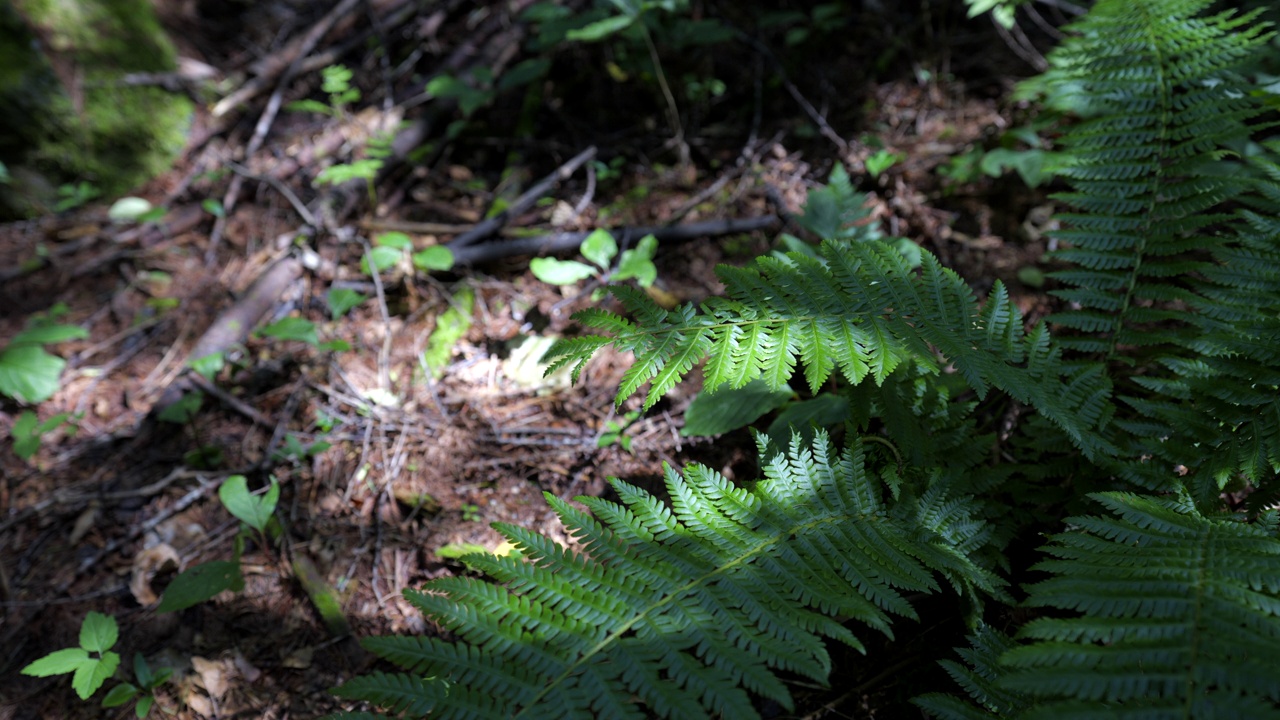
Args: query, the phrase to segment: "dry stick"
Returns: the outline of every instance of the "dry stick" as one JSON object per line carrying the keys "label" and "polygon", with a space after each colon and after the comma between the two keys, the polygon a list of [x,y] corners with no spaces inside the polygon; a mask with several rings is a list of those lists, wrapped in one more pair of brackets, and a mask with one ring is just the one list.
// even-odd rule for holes
{"label": "dry stick", "polygon": [[[526,238],[521,238],[489,243],[462,248],[454,252],[455,266],[476,265],[511,256],[549,254],[578,248],[591,232],[566,232]],[[750,232],[775,227],[781,221],[775,214],[745,218],[714,220],[673,226],[617,228],[608,231],[616,237],[637,238],[652,234],[659,242],[678,243],[703,237]]]}
{"label": "dry stick", "polygon": [[773,64],[781,81],[788,92],[810,118],[818,127],[823,136],[831,141],[843,152],[848,152],[848,143],[837,134],[824,117],[803,95],[798,88],[789,79],[781,62],[769,47],[744,32],[739,31],[738,36],[745,42],[753,47]]}
{"label": "dry stick", "polygon": [[240,176],[266,183],[275,189],[286,198],[307,225],[318,229],[320,225],[315,217],[290,188],[278,179],[269,175],[262,175],[252,172],[247,168],[233,161],[227,161],[227,166]]}
{"label": "dry stick", "polygon": [[[233,346],[244,341],[252,330],[288,287],[301,276],[302,263],[290,255],[275,262],[260,275],[242,298],[233,306],[221,314],[201,337],[188,356],[187,363],[215,354],[222,355]],[[147,417],[156,418],[166,408],[179,400],[194,385],[184,374],[164,390]]]}
{"label": "dry stick", "polygon": [[556,185],[569,177],[581,166],[595,157],[596,148],[591,146],[569,160],[517,198],[510,206],[498,214],[478,224],[470,230],[457,237],[446,245],[457,256],[457,252],[493,234],[514,217],[522,213],[532,206]]}
{"label": "dry stick", "polygon": [[[279,81],[255,127],[254,132],[245,150],[244,159],[247,164],[261,147],[270,128],[282,104],[285,87],[298,72],[302,60],[316,45],[340,18],[352,10],[362,0],[343,0],[310,29],[299,45],[299,50],[281,75]],[[205,255],[206,266],[212,265],[224,231],[227,218],[234,208],[244,177],[238,174],[232,180],[223,200],[223,213],[215,222]],[[214,106],[214,116],[218,116],[218,106]]]}

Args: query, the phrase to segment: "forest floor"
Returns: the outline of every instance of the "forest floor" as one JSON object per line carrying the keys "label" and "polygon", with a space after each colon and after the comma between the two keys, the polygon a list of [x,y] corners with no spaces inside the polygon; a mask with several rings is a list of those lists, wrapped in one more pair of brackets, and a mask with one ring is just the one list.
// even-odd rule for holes
{"label": "forest floor", "polygon": [[[663,464],[702,463],[738,481],[756,477],[755,447],[745,430],[717,438],[681,437],[684,410],[700,388],[687,381],[645,414],[637,396],[613,405],[628,356],[606,352],[589,364],[575,387],[562,374],[544,378],[536,361],[546,339],[581,332],[571,313],[594,304],[589,284],[555,287],[533,277],[526,255],[502,254],[468,268],[431,274],[400,264],[375,279],[360,270],[368,241],[387,231],[405,232],[417,250],[448,242],[480,223],[512,184],[524,190],[590,146],[600,164],[574,170],[479,244],[600,227],[658,226],[796,213],[837,162],[844,164],[887,232],[920,243],[969,280],[980,295],[1002,279],[1031,318],[1043,314],[1043,292],[1020,282],[1047,250],[1036,223],[1048,201],[1015,177],[947,179],[939,170],[1028,120],[1028,109],[1009,99],[1013,81],[1034,71],[1010,52],[986,19],[964,22],[958,2],[951,17],[927,23],[872,18],[876,23],[782,63],[796,83],[793,95],[751,47],[731,43],[718,62],[746,69],[727,79],[733,112],[711,102],[683,117],[692,160],[682,166],[658,95],[638,80],[609,79],[600,52],[559,59],[548,80],[562,92],[519,131],[495,119],[525,102],[497,99],[447,144],[439,108],[429,129],[434,148],[378,177],[371,207],[365,189],[316,187],[312,181],[325,163],[359,154],[372,131],[424,115],[414,74],[395,74],[359,42],[368,18],[339,22],[308,57],[357,41],[354,52],[332,58],[351,67],[366,100],[334,116],[287,110],[275,115],[252,156],[245,158],[274,86],[215,118],[209,102],[194,121],[191,145],[170,171],[134,193],[167,210],[163,221],[141,225],[112,223],[101,204],[0,227],[0,338],[11,337],[40,312],[86,329],[90,336],[54,347],[68,362],[60,390],[37,409],[42,418],[71,412],[76,420],[46,437],[30,461],[0,445],[0,720],[133,716],[76,699],[66,677],[30,679],[17,671],[39,656],[73,645],[88,610],[113,615],[121,626],[120,654],[176,669],[156,697],[177,718],[311,718],[346,707],[327,690],[376,664],[354,639],[377,634],[434,632],[400,592],[465,569],[451,552],[470,545],[492,550],[503,540],[489,523],[513,523],[568,542],[542,496],[607,495],[609,476],[659,490]],[[252,488],[279,481],[280,543],[249,542],[243,555],[244,589],[172,614],[154,611],[165,586],[182,567],[231,558],[239,524],[218,501],[217,486],[233,473],[246,475]],[[227,76],[277,52],[271,38],[301,36],[321,18],[305,4],[244,9],[253,17],[166,16],[182,55],[200,58]],[[893,656],[846,662],[832,689],[796,687],[800,717],[902,717],[905,674],[934,671],[913,664],[912,647],[953,640],[955,629],[917,628],[915,641],[893,645]],[[749,233],[707,236],[659,246],[655,298],[696,303],[723,289],[712,270],[719,263],[743,263],[775,247],[782,224]],[[508,16],[484,34],[485,20],[454,6],[417,16],[390,15],[406,3],[372,3],[395,62],[445,63],[469,43],[482,49],[520,21]],[[210,337],[209,328],[263,299],[266,322],[294,316],[314,321],[321,341],[344,340],[349,351],[251,334]],[[305,590],[319,586],[336,593],[351,634],[328,630]],[[224,352],[227,366],[209,382],[185,371],[199,347]],[[197,389],[204,403],[186,424],[158,420],[159,409]],[[369,299],[334,320],[325,299],[333,286],[356,290]],[[279,86],[285,101],[322,95],[315,71]],[[849,71],[893,50],[897,71]],[[470,319],[455,342],[448,339],[450,307]],[[875,177],[866,162],[883,150],[899,159]],[[420,360],[434,340],[447,363],[433,368]],[[225,219],[215,211],[237,179],[242,184]],[[0,404],[0,430],[10,428],[21,408]],[[250,27],[252,37],[230,42],[232,27]],[[613,428],[629,438],[629,450],[605,434]],[[586,61],[605,79],[582,79]],[[319,220],[309,223],[285,189]]]}

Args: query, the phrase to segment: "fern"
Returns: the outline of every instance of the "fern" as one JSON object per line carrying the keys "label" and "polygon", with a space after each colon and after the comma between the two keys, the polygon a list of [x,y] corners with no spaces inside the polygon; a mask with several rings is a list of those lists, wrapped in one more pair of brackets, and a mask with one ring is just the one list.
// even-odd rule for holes
{"label": "fern", "polygon": [[[666,311],[635,290],[613,288],[627,317],[595,307],[577,317],[603,334],[565,340],[552,350],[552,368],[580,369],[600,347],[611,344],[636,356],[619,389],[618,402],[648,386],[646,408],[701,365],[707,390],[759,380],[777,390],[801,374],[811,393],[837,392],[835,405],[848,408],[849,451],[839,454],[821,431],[769,459],[761,482],[746,490],[697,465],[666,475],[671,505],[615,480],[621,504],[582,497],[590,513],[548,496],[579,548],[571,551],[520,527],[498,525],[520,556],[471,556],[470,565],[488,577],[437,580],[406,596],[453,637],[375,637],[364,644],[404,672],[360,677],[336,691],[402,713],[462,717],[755,717],[752,695],[792,706],[785,675],[825,682],[832,667],[825,639],[863,648],[854,629],[892,634],[894,617],[917,617],[911,596],[952,586],[977,622],[987,601],[1011,603],[996,573],[1018,565],[1006,548],[1055,532],[1037,569],[1051,576],[1026,588],[1033,619],[1012,639],[981,629],[957,662],[943,664],[978,704],[928,693],[916,703],[941,717],[1275,717],[1280,714],[1280,515],[1273,508],[1280,489],[1280,143],[1253,140],[1269,130],[1260,102],[1233,70],[1271,36],[1254,14],[1204,14],[1208,0],[1099,0],[1058,52],[1043,83],[1084,117],[1065,137],[1067,203],[1058,296],[1073,305],[1030,330],[1000,283],[982,300],[926,251],[918,266],[861,219],[848,179],[837,173],[813,202],[815,224],[831,236],[816,249],[791,240],[788,253],[759,258],[750,268],[719,268],[726,296]],[[1111,511],[1097,516],[1090,497]]]}
{"label": "fern", "polygon": [[564,549],[543,536],[512,526],[498,526],[524,557],[469,556],[467,562],[505,585],[469,578],[442,579],[406,595],[415,606],[459,637],[457,643],[438,638],[366,638],[364,646],[410,674],[364,676],[334,691],[341,696],[367,699],[415,715],[437,707],[441,717],[646,717],[638,702],[664,717],[757,717],[745,689],[791,708],[791,696],[775,672],[788,671],[825,683],[831,661],[820,639],[832,638],[861,649],[859,638],[835,619],[852,620],[891,636],[891,616],[917,617],[904,592],[937,592],[939,575],[965,596],[999,592],[1000,580],[970,560],[968,543],[982,528],[965,522],[964,502],[947,502],[943,490],[925,488],[916,499],[885,503],[880,482],[866,472],[864,450],[858,442],[842,454],[820,433],[811,449],[795,441],[787,455],[774,456],[754,491],[739,489],[705,467],[689,466],[683,476],[667,469],[670,508],[636,487],[614,480],[623,504],[581,497],[595,517],[549,495],[548,499],[582,551]]}
{"label": "fern", "polygon": [[1262,107],[1236,84],[1230,71],[1267,39],[1261,26],[1251,24],[1252,16],[1195,18],[1210,0],[1135,0],[1131,2],[1102,2],[1072,29],[1079,34],[1056,51],[1046,84],[1080,100],[1079,108],[1091,118],[1071,130],[1062,141],[1068,160],[1061,172],[1075,188],[1056,197],[1078,209],[1059,218],[1070,227],[1056,235],[1071,246],[1053,255],[1078,267],[1053,275],[1073,288],[1054,292],[1081,308],[1055,314],[1050,321],[1083,333],[1062,339],[1066,347],[1114,358],[1120,348],[1158,345],[1176,341],[1183,314],[1163,304],[1196,296],[1186,279],[1210,266],[1203,252],[1221,242],[1210,226],[1225,219],[1220,203],[1243,190],[1243,182],[1218,164],[1228,146],[1241,144],[1248,136],[1247,121],[1262,113]]}
{"label": "fern", "polygon": [[1069,518],[1079,530],[1054,537],[1037,569],[1054,573],[1051,578],[1031,586],[1027,605],[1065,611],[1068,617],[1046,617],[1030,622],[1018,635],[1030,643],[1021,645],[988,630],[973,637],[973,651],[960,651],[972,665],[971,671],[951,662],[943,665],[983,710],[949,696],[927,695],[915,701],[940,718],[1006,717],[1011,718],[1140,717],[1155,720],[1197,717],[1280,718],[1280,565],[1276,511],[1270,511],[1260,524],[1202,516],[1186,498],[1153,498],[1121,493],[1094,494],[1115,516]]}
{"label": "fern", "polygon": [[917,275],[898,251],[883,243],[838,244],[826,241],[815,258],[793,251],[782,259],[760,258],[758,269],[717,268],[728,297],[710,299],[700,311],[689,305],[667,312],[642,293],[626,287],[610,288],[638,322],[632,322],[597,307],[577,314],[583,324],[613,333],[613,337],[585,337],[553,348],[548,355],[553,370],[572,365],[575,377],[596,350],[607,344],[635,353],[635,364],[625,373],[618,395],[619,402],[650,381],[645,407],[650,407],[705,358],[705,385],[712,389],[723,384],[736,388],[760,377],[773,389],[784,386],[802,360],[807,384],[815,391],[838,369],[855,386],[869,376],[879,385],[904,362],[936,374],[948,360],[981,398],[994,386],[1035,407],[1060,427],[1089,458],[1114,452],[1098,429],[1105,423],[1110,387],[1099,368],[1067,368],[1043,325],[1024,333],[1021,314],[999,282],[981,307],[964,281],[922,250],[922,271]]}

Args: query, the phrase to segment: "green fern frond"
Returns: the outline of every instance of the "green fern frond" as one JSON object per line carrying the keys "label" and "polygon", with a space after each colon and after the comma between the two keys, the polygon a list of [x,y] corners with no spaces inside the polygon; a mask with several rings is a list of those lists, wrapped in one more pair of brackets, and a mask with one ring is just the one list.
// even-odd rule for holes
{"label": "green fern frond", "polygon": [[494,525],[519,549],[520,557],[468,556],[468,564],[501,584],[473,578],[442,578],[405,597],[458,639],[388,637],[365,640],[366,648],[412,674],[365,676],[343,686],[339,694],[411,712],[434,706],[439,717],[647,717],[758,717],[746,690],[791,708],[791,694],[776,673],[785,670],[824,683],[832,665],[821,639],[831,637],[861,649],[861,642],[841,623],[852,619],[891,636],[891,616],[917,617],[906,593],[939,591],[938,574],[964,593],[1000,593],[1001,580],[969,560],[967,552],[984,530],[969,517],[965,500],[927,492],[925,501],[884,502],[882,485],[868,473],[861,444],[839,453],[822,432],[809,448],[794,440],[789,453],[773,457],[754,491],[738,488],[710,469],[690,465],[683,475],[667,468],[670,507],[634,486],[614,480],[621,504],[581,497],[591,514],[549,495],[548,500],[582,550],[568,550],[540,535],[511,525]]}
{"label": "green fern frond", "polygon": [[[717,268],[728,296],[708,300],[700,312],[690,304],[669,312],[630,288],[610,288],[636,318],[634,325],[598,310],[580,316],[583,322],[613,331],[612,345],[635,354],[635,363],[624,376],[618,395],[618,403],[650,381],[645,407],[650,407],[705,358],[705,384],[710,390],[726,383],[735,388],[761,377],[773,390],[784,386],[802,361],[809,386],[815,391],[837,370],[855,385],[870,375],[879,385],[905,361],[930,373],[940,372],[939,352],[982,398],[993,386],[1032,406],[1058,425],[1089,458],[1114,452],[1097,430],[1108,420],[1110,385],[1098,368],[1068,368],[1043,325],[1025,333],[1021,315],[999,283],[982,306],[962,279],[924,251],[918,275],[897,250],[884,243],[845,244],[826,242],[815,257],[793,252],[782,258],[761,258],[756,268]],[[602,341],[595,339],[553,347],[553,368],[568,362],[582,363]]]}
{"label": "green fern frond", "polygon": [[1079,211],[1059,216],[1066,228],[1055,235],[1070,246],[1053,254],[1081,268],[1053,275],[1071,288],[1053,293],[1081,308],[1052,316],[1049,320],[1082,334],[1060,338],[1066,348],[1113,357],[1119,348],[1162,346],[1178,339],[1171,329],[1186,319],[1182,314],[1151,305],[1196,298],[1190,277],[1211,267],[1204,253],[1223,242],[1212,227],[1230,218],[1218,208],[1244,190],[1243,172],[1223,172],[1216,162],[1249,137],[1248,123],[1264,110],[1237,81],[1231,71],[1268,39],[1265,25],[1253,22],[1257,14],[1199,16],[1211,3],[1207,0],[1127,0],[1098,3],[1072,30],[1076,34],[1050,55],[1053,65],[1044,82],[1063,91],[1087,119],[1067,132],[1061,144],[1070,160],[1060,172],[1075,188],[1056,197]]}
{"label": "green fern frond", "polygon": [[968,696],[970,701],[942,693],[932,693],[913,698],[912,703],[943,720],[993,720],[1019,717],[1029,703],[1026,697],[999,686],[999,681],[1009,670],[1000,665],[1000,657],[1018,645],[1013,639],[982,624],[969,638],[970,647],[954,649],[965,664],[943,659],[939,663]]}
{"label": "green fern frond", "polygon": [[1047,718],[1092,716],[1161,718],[1280,717],[1280,574],[1280,542],[1273,531],[1230,518],[1205,518],[1187,501],[1111,492],[1092,495],[1115,515],[1069,518],[1081,530],[1055,536],[1045,552],[1054,557],[1035,566],[1055,576],[1030,587],[1028,605],[1068,612],[1072,617],[1045,617],[1029,623],[1018,636],[1033,643],[1010,651],[1001,660],[1012,668],[1002,685],[1038,700],[1030,716]]}

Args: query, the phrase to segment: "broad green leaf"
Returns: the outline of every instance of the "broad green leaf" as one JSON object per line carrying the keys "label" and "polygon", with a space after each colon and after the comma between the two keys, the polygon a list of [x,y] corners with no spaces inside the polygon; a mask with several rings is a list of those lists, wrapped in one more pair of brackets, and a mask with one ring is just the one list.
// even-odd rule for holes
{"label": "broad green leaf", "polygon": [[140,693],[140,689],[136,686],[128,682],[124,682],[113,687],[104,698],[102,702],[102,707],[107,708],[120,706],[130,701]]}
{"label": "broad green leaf", "polygon": [[279,484],[273,477],[267,492],[261,497],[253,495],[248,489],[245,475],[234,475],[227,478],[219,489],[219,497],[226,509],[234,516],[256,530],[263,531],[269,521],[278,501],[279,493]]}
{"label": "broad green leaf", "polygon": [[75,325],[50,323],[48,324],[40,324],[26,329],[15,336],[8,346],[10,348],[23,345],[48,344],[56,343],[74,339],[88,338],[88,333],[85,329]]}
{"label": "broad green leaf", "polygon": [[22,460],[29,460],[39,449],[41,437],[37,430],[39,423],[37,415],[31,411],[24,411],[19,415],[12,428],[11,433],[14,451]]}
{"label": "broad green leaf", "polygon": [[617,243],[611,234],[603,229],[596,229],[581,243],[580,248],[581,253],[585,258],[599,267],[603,270],[607,270],[618,250]]}
{"label": "broad green leaf", "polygon": [[188,364],[192,370],[203,377],[208,380],[212,380],[225,365],[225,360],[223,354],[219,352],[215,352],[193,360]]}
{"label": "broad green leaf", "polygon": [[221,202],[212,198],[207,198],[201,202],[202,209],[217,218],[225,217],[226,214],[225,209]]}
{"label": "broad green leaf", "polygon": [[24,403],[40,403],[52,396],[59,389],[59,379],[66,362],[60,358],[45,352],[43,348],[37,345],[22,345],[15,347],[9,347],[0,353],[0,393],[14,398]]}
{"label": "broad green leaf", "polygon": [[240,563],[232,561],[214,561],[190,568],[175,577],[165,591],[162,599],[155,611],[160,612],[171,612],[185,609],[210,599],[225,590],[239,591],[243,586]]}
{"label": "broad green leaf", "polygon": [[96,612],[89,612],[82,623],[79,640],[81,647],[90,652],[102,653],[110,649],[118,641],[118,626],[115,618]]}
{"label": "broad green leaf", "polygon": [[353,308],[365,301],[367,297],[356,291],[346,288],[333,288],[328,291],[327,299],[332,318],[336,320],[342,317]]}
{"label": "broad green leaf", "polygon": [[155,702],[155,698],[154,695],[148,694],[138,700],[135,710],[136,717],[140,720],[147,716]]}
{"label": "broad green leaf", "polygon": [[20,672],[24,675],[39,677],[46,677],[74,672],[85,663],[93,661],[84,648],[67,648],[49,654],[25,666]]}
{"label": "broad green leaf", "polygon": [[134,659],[134,675],[139,684],[145,687],[152,686],[153,674],[143,655],[139,652],[135,652]]}
{"label": "broad green leaf", "polygon": [[735,389],[723,386],[714,392],[703,391],[695,398],[686,411],[684,427],[680,431],[681,436],[714,436],[749,425],[763,415],[782,406],[793,396],[790,390],[771,390],[765,382],[757,379],[740,388]]}
{"label": "broad green leaf", "polygon": [[597,272],[593,267],[576,261],[563,261],[553,258],[534,258],[530,263],[530,269],[538,279],[549,284],[558,285],[569,285],[592,276]]}
{"label": "broad green leaf", "polygon": [[374,266],[379,273],[395,266],[403,255],[404,251],[396,248],[383,246],[370,247],[370,252],[361,258],[361,271],[367,275],[373,275],[369,263],[371,257]]}
{"label": "broad green leaf", "polygon": [[184,395],[177,401],[163,409],[158,416],[160,420],[180,425],[189,423],[201,407],[203,400],[203,394],[199,392],[191,392]]}
{"label": "broad green leaf", "polygon": [[636,248],[624,251],[620,258],[617,272],[612,275],[611,280],[618,281],[634,278],[641,287],[650,287],[657,278],[657,270],[652,260],[657,248],[657,239],[651,234],[641,239]]}
{"label": "broad green leaf", "polygon": [[593,42],[601,40],[627,28],[636,20],[635,16],[619,15],[591,23],[581,28],[568,31],[566,37],[570,40],[586,42]]}
{"label": "broad green leaf", "polygon": [[403,232],[389,232],[379,235],[374,242],[376,246],[392,248],[406,252],[413,249],[413,244],[411,238]]}
{"label": "broad green leaf", "polygon": [[120,663],[120,655],[109,651],[102,654],[100,659],[90,660],[75,670],[71,685],[81,699],[85,700],[92,696],[103,684],[106,680],[114,674]]}
{"label": "broad green leaf", "polygon": [[411,257],[413,264],[417,269],[425,271],[446,271],[452,269],[454,264],[454,257],[452,251],[447,247],[436,245],[415,253]]}
{"label": "broad green leaf", "polygon": [[286,317],[261,328],[259,332],[261,335],[283,340],[294,340],[304,342],[314,346],[320,344],[314,323],[302,318],[294,317]]}
{"label": "broad green leaf", "polygon": [[150,212],[153,204],[143,198],[135,197],[123,197],[114,202],[108,210],[108,218],[115,221],[131,221],[136,220]]}
{"label": "broad green leaf", "polygon": [[787,448],[793,432],[799,433],[806,443],[814,436],[814,429],[843,423],[850,415],[849,401],[842,396],[825,393],[811,399],[789,405],[775,419],[767,431],[771,441],[779,448]]}

